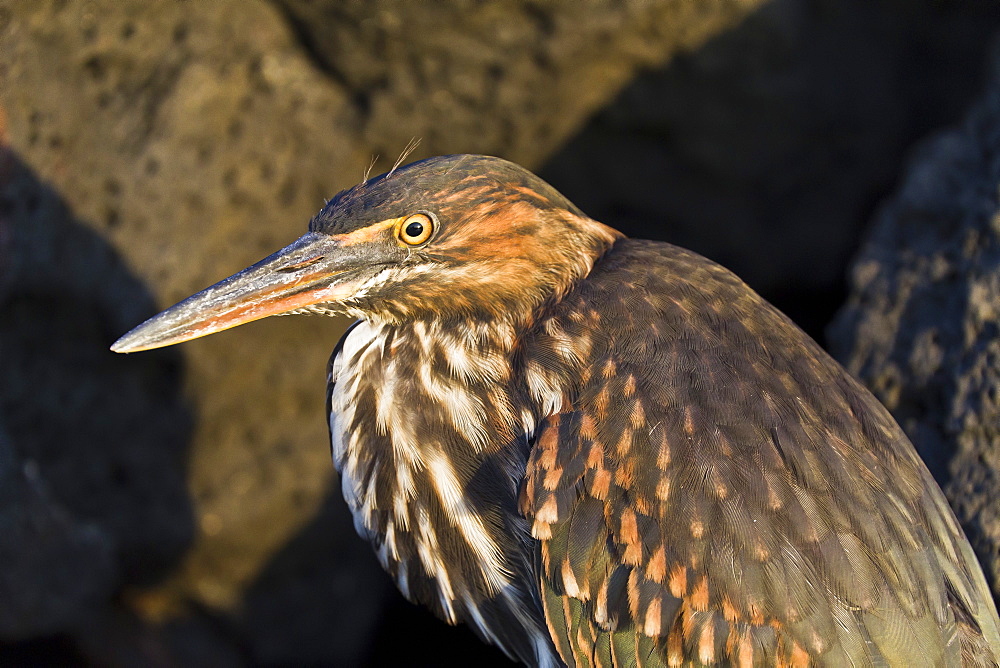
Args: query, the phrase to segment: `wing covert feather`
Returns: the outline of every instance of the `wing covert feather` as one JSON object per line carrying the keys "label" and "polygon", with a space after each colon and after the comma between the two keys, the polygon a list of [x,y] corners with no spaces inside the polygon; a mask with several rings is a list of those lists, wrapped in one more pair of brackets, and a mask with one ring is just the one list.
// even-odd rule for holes
{"label": "wing covert feather", "polygon": [[[725,269],[676,248],[667,258],[633,241],[632,256],[608,261],[566,307],[565,330],[582,320],[571,313],[599,311],[608,342],[595,346],[586,374],[562,412],[546,418],[537,429],[520,504],[541,544],[538,572],[547,623],[562,657],[571,665],[885,665],[958,665],[979,655],[984,666],[995,660],[984,637],[998,637],[987,610],[970,611],[962,606],[985,595],[970,550],[939,489],[888,412],[802,332]],[[707,280],[714,284],[711,293],[696,288]]]}

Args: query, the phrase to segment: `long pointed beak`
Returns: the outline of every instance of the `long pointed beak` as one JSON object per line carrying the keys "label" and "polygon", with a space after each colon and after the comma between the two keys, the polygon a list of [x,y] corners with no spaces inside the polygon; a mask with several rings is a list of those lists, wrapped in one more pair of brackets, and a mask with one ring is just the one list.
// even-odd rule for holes
{"label": "long pointed beak", "polygon": [[360,281],[358,269],[370,267],[373,263],[364,257],[365,249],[354,246],[344,246],[342,238],[310,232],[290,245],[244,270],[186,299],[144,322],[117,340],[111,347],[113,352],[127,353],[163,347],[201,337],[269,316],[285,313],[316,304],[341,301],[355,292]]}

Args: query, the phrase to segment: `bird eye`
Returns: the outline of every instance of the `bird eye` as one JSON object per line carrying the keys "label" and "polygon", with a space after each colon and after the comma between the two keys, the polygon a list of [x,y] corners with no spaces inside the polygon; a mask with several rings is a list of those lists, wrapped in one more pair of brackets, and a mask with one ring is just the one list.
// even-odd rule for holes
{"label": "bird eye", "polygon": [[406,244],[413,246],[419,245],[425,242],[431,237],[434,227],[434,223],[432,219],[428,214],[422,213],[415,213],[405,218],[400,225],[398,232],[398,238]]}

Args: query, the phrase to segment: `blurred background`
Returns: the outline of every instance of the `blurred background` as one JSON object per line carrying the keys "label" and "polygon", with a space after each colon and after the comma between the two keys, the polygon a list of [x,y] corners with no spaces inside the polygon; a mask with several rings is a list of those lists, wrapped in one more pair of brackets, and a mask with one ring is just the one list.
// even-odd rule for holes
{"label": "blurred background", "polygon": [[0,665],[506,665],[503,655],[402,600],[354,532],[330,464],[323,404],[326,360],[347,323],[317,316],[272,319],[163,351],[124,356],[108,352],[110,343],[141,320],[299,237],[324,200],[359,181],[374,158],[373,174],[387,170],[412,137],[422,140],[411,159],[446,153],[486,153],[510,158],[541,174],[589,214],[634,236],[667,240],[696,250],[731,268],[823,343],[892,409],[946,490],[996,591],[1000,568],[1000,13],[994,0],[721,0],[421,2],[305,0],[0,0]]}

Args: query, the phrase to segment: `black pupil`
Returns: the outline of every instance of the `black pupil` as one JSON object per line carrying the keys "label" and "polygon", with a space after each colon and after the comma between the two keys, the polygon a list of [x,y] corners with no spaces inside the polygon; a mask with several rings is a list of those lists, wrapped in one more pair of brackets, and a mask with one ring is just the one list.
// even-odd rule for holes
{"label": "black pupil", "polygon": [[406,235],[413,238],[418,237],[423,234],[424,228],[423,224],[419,222],[411,222],[406,226],[405,231]]}

